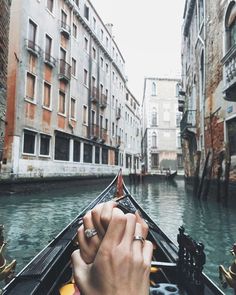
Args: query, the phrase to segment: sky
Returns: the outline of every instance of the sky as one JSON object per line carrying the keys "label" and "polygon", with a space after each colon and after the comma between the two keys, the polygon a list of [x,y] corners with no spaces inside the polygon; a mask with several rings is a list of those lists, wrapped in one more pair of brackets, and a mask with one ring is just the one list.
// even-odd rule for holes
{"label": "sky", "polygon": [[143,95],[144,77],[171,78],[181,78],[181,30],[185,0],[148,0],[144,1],[130,0],[90,0],[93,5],[105,24],[108,23],[113,23],[113,36],[125,60],[126,74],[128,78],[128,87],[137,99],[141,102]]}

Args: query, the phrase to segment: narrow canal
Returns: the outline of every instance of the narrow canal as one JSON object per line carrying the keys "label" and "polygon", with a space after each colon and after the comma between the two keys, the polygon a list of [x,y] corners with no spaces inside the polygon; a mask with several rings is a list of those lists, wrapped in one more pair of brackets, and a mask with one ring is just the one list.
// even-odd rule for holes
{"label": "narrow canal", "polygon": [[[127,185],[131,192],[142,206],[151,216],[168,236],[175,242],[179,226],[183,225],[188,233],[195,239],[204,243],[207,259],[205,267],[205,273],[218,284],[218,266],[222,264],[228,267],[232,261],[232,256],[229,251],[236,240],[236,201],[229,200],[228,206],[218,203],[213,198],[206,201],[199,201],[186,191],[184,180],[177,180],[171,184],[166,182],[154,183],[145,183],[137,185]],[[46,189],[31,193],[4,195],[0,197],[0,224],[5,224],[5,235],[8,242],[7,249],[7,256],[17,259],[17,272],[32,259],[31,258],[35,255],[61,230],[92,200],[105,188],[108,182],[97,181],[93,181],[89,183],[79,182],[68,185],[62,185],[58,188],[48,185]],[[232,294],[232,292],[229,288],[225,293]]]}

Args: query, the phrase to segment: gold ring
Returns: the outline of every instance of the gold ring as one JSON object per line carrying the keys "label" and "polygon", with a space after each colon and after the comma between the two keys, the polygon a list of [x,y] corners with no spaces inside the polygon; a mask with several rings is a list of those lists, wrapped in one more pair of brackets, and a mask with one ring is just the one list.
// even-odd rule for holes
{"label": "gold ring", "polygon": [[93,229],[87,229],[84,231],[86,238],[90,238],[96,235],[97,233],[96,229],[92,228]]}
{"label": "gold ring", "polygon": [[142,236],[137,235],[135,235],[133,239],[133,241],[141,241],[143,244],[145,240]]}

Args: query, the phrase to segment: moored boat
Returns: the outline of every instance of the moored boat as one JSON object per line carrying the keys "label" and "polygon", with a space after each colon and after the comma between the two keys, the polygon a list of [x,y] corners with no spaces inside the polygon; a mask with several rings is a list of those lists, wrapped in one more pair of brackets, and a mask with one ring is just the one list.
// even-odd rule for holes
{"label": "moored boat", "polygon": [[148,214],[144,211],[130,194],[126,186],[121,180],[120,173],[105,190],[92,202],[62,231],[3,289],[3,294],[22,295],[34,295],[61,294],[59,290],[70,280],[72,273],[70,259],[72,253],[77,247],[75,240],[77,229],[82,223],[82,217],[98,203],[105,202],[123,195],[123,197],[119,198],[118,205],[124,212],[134,212],[138,209],[140,213],[149,225],[149,230],[148,239],[152,241],[155,247],[153,258],[150,282],[150,294],[165,294],[206,295],[222,295],[224,294],[202,271],[205,261],[205,257],[202,244],[196,242],[186,235],[183,228],[180,229],[178,237],[179,248],[176,246],[154,222]]}

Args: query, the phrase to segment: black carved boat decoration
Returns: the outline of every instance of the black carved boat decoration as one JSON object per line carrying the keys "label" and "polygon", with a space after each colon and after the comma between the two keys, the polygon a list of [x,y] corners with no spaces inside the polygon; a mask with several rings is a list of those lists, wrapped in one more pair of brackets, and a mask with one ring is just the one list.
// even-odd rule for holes
{"label": "black carved boat decoration", "polygon": [[110,200],[123,193],[124,197],[119,199],[119,207],[125,212],[134,212],[138,209],[142,216],[149,225],[149,230],[148,239],[152,241],[155,246],[152,265],[152,270],[150,280],[150,294],[161,294],[168,295],[172,294],[193,295],[223,295],[224,293],[202,272],[205,261],[204,247],[201,243],[197,243],[184,233],[184,229],[180,228],[178,236],[179,247],[176,246],[154,222],[148,214],[142,209],[131,195],[122,180],[119,173],[109,186],[92,202],[62,231],[19,273],[16,276],[3,290],[3,295],[44,295],[51,294],[59,295],[62,287],[71,277],[71,269],[70,258],[72,253],[77,247],[75,240],[77,229],[82,223],[82,218],[87,211],[93,208],[96,204]]}

